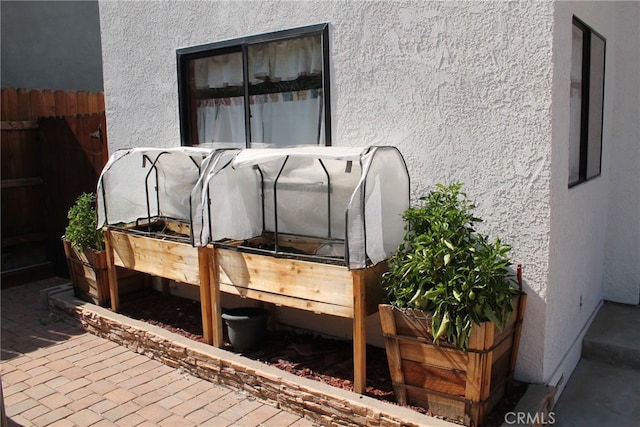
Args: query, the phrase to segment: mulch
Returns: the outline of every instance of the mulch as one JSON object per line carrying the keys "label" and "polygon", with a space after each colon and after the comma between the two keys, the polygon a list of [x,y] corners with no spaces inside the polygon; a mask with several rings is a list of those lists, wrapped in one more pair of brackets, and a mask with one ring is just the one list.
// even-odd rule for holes
{"label": "mulch", "polygon": [[[353,391],[353,363],[351,342],[326,337],[309,333],[296,333],[285,330],[269,331],[260,350],[244,356],[299,376],[322,382],[346,390]],[[200,302],[152,291],[128,295],[121,299],[121,314],[152,324],[198,342],[203,342]],[[395,396],[389,373],[385,349],[367,345],[367,385],[365,394],[376,399],[395,403]],[[509,394],[502,400],[488,417],[485,426],[501,426],[504,420],[504,414],[513,409],[526,390],[526,384],[516,383]],[[410,407],[418,412],[431,415],[428,411],[420,407]],[[225,349],[232,351],[231,345],[225,339]]]}

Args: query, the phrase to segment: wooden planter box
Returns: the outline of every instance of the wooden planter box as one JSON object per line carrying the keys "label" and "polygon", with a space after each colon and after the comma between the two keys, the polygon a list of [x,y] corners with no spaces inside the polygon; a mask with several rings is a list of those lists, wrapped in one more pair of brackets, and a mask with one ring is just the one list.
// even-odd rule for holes
{"label": "wooden planter box", "polygon": [[474,327],[469,343],[469,351],[463,352],[446,343],[434,345],[430,328],[431,319],[429,314],[418,310],[401,310],[389,305],[382,304],[379,308],[389,366],[394,389],[398,402],[403,405],[410,404],[424,407],[434,414],[469,425],[480,426],[488,414],[504,395],[513,378],[526,295],[522,294],[513,299],[514,311],[506,327],[500,332],[491,321]]}
{"label": "wooden planter box", "polygon": [[354,390],[362,394],[366,388],[366,316],[376,312],[382,296],[381,276],[386,270],[386,262],[361,270],[349,270],[346,266],[301,260],[262,254],[248,253],[239,250],[219,247],[214,244],[211,255],[212,279],[211,277],[214,345],[222,346],[222,325],[219,314],[221,310],[219,292],[223,292],[274,304],[325,314],[353,319],[354,373]]}
{"label": "wooden planter box", "polygon": [[[81,251],[73,247],[69,241],[63,239],[63,244],[71,279],[76,297],[101,306],[108,306],[110,303],[110,297],[106,251],[97,251],[89,249]],[[123,293],[127,293],[142,288],[144,279],[141,275],[124,269],[118,268],[117,275],[123,289]]]}
{"label": "wooden planter box", "polygon": [[[106,254],[107,258],[106,263],[109,276],[109,289],[111,297],[111,309],[118,312],[119,306],[120,284],[116,269],[120,267],[130,270],[200,287],[200,292],[203,322],[203,338],[205,342],[211,343],[211,303],[209,283],[208,256],[209,248],[197,248],[184,241],[172,240],[150,234],[146,235],[124,229],[106,228],[105,232]],[[180,231],[188,234],[189,230]]]}

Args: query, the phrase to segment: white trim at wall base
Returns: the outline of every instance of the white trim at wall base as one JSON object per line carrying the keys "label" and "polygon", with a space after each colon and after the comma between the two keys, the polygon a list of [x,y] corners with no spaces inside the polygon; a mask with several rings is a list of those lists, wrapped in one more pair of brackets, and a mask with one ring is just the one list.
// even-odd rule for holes
{"label": "white trim at wall base", "polygon": [[574,340],[571,346],[563,357],[548,381],[546,383],[548,386],[555,387],[556,391],[553,404],[557,402],[568,382],[581,357],[583,339],[596,316],[599,310],[603,304],[604,300],[601,300],[595,307],[588,320]]}

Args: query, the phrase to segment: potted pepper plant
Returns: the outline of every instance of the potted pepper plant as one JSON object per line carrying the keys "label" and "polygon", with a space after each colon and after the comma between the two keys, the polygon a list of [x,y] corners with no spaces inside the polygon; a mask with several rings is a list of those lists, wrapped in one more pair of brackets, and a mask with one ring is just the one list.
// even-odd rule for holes
{"label": "potted pepper plant", "polygon": [[472,213],[476,206],[463,194],[460,182],[447,186],[439,184],[422,199],[420,207],[410,208],[402,215],[407,227],[404,241],[388,261],[389,270],[382,278],[388,304],[380,305],[380,316],[391,375],[397,400],[402,404],[412,404],[424,407],[434,414],[475,426],[481,425],[484,418],[502,397],[512,378],[516,355],[525,296],[517,287],[510,269],[509,247],[498,239],[492,240],[474,229],[481,220]]}
{"label": "potted pepper plant", "polygon": [[[75,295],[79,298],[105,307],[110,305],[110,294],[104,236],[104,230],[97,228],[96,197],[94,193],[82,193],[68,212],[68,224],[62,239],[70,275]],[[133,270],[117,267],[116,270],[121,294],[127,294],[144,288],[147,275]]]}
{"label": "potted pepper plant", "polygon": [[82,193],[68,212],[68,224],[62,239],[75,295],[81,299],[105,306],[109,303],[109,285],[106,267],[106,256],[103,230],[97,229],[97,217],[95,209],[95,193]]}

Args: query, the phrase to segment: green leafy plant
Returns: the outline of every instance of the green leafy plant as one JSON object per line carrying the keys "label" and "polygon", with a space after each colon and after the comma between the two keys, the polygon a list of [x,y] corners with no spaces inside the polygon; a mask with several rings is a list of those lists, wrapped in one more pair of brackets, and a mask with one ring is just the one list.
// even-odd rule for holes
{"label": "green leafy plant", "polygon": [[104,235],[102,230],[96,229],[97,225],[97,216],[95,208],[96,196],[92,193],[83,193],[78,198],[75,203],[70,209],[67,216],[69,221],[65,231],[64,238],[69,241],[72,245],[78,249],[91,249],[99,251],[104,250]]}
{"label": "green leafy plant", "polygon": [[389,271],[383,276],[383,283],[388,301],[399,308],[411,308],[432,312],[432,331],[435,343],[442,337],[458,348],[466,350],[473,325],[492,320],[500,329],[504,327],[512,311],[512,300],[517,291],[509,271],[510,261],[508,257],[510,247],[499,240],[491,241],[485,236],[476,232],[474,226],[482,220],[473,215],[474,205],[461,190],[463,184],[455,183],[448,186],[437,184],[435,189],[421,199],[421,206],[409,209],[402,214],[407,226],[404,241],[388,262]]}

